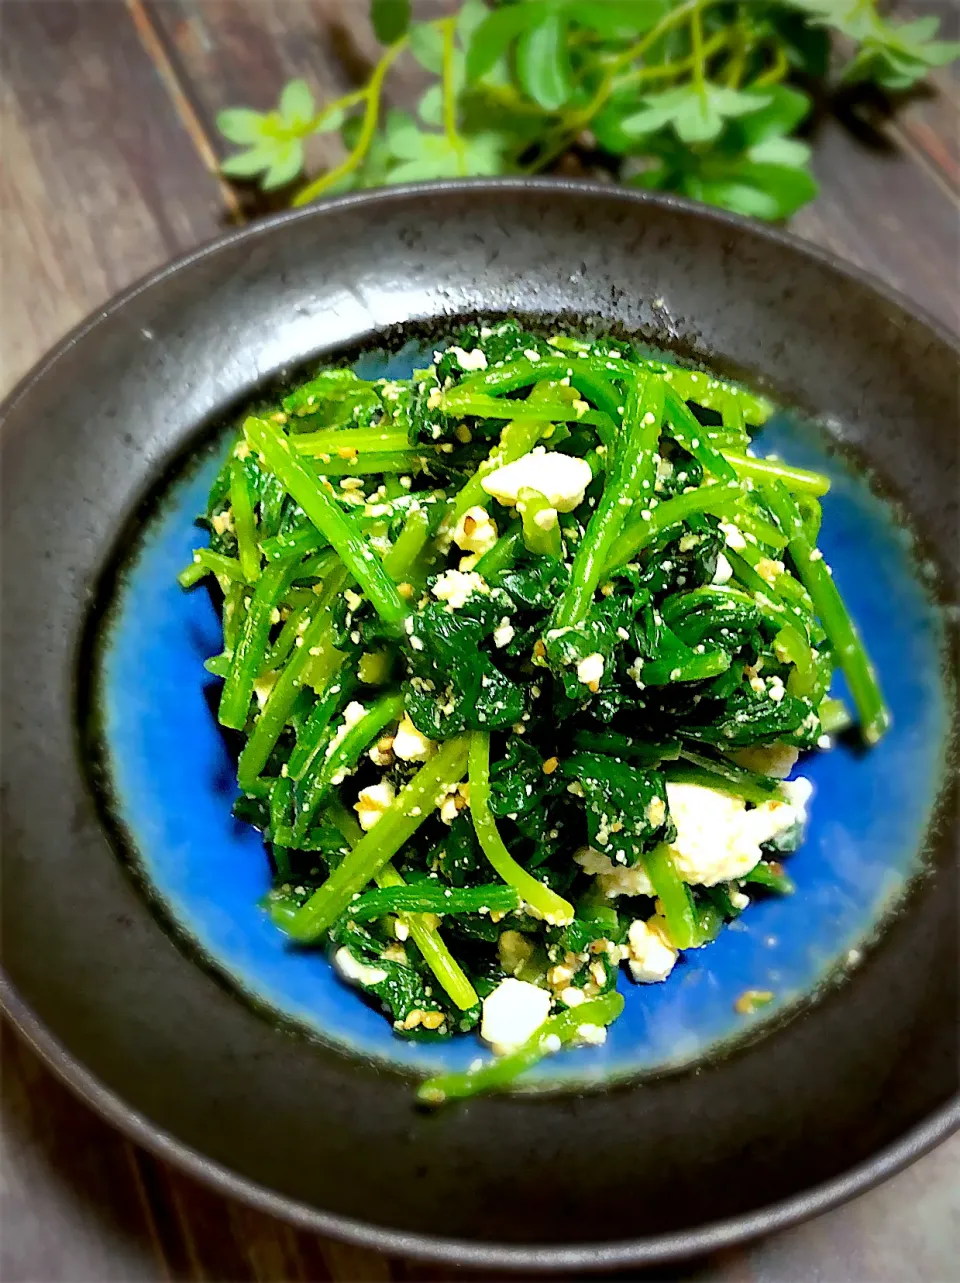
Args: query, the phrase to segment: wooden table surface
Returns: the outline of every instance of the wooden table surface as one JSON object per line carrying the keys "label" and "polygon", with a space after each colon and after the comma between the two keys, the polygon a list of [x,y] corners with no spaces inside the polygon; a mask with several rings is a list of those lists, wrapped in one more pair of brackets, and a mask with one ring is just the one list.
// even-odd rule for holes
{"label": "wooden table surface", "polygon": [[[376,49],[362,0],[0,0],[0,139],[1,393],[72,325],[133,279],[245,217],[242,203],[215,173],[221,147],[212,124],[216,111],[227,105],[271,106],[285,78],[303,74],[321,97],[355,85]],[[0,1283],[125,1283],[136,1280],[388,1280],[449,1278],[453,1270],[397,1261],[298,1231],[212,1192],[126,1141],[74,1098],[9,1030],[4,1039],[0,1165]],[[794,220],[793,230],[874,272],[955,329],[960,328],[960,78],[946,71],[937,76],[937,94],[914,104],[894,123],[851,129],[831,120],[819,132],[816,161],[823,195]],[[815,1221],[756,1244],[642,1277],[777,1283],[940,1283],[954,1277],[960,1254],[960,1137],[956,1137],[890,1182]],[[956,0],[898,5],[903,14],[939,9],[953,39],[960,33]],[[401,104],[415,86],[415,71],[400,77],[393,100]]]}

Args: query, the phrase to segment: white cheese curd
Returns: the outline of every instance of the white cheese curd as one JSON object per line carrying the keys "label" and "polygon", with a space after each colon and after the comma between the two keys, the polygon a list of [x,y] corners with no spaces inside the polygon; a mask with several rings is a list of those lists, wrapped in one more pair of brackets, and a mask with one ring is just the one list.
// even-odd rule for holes
{"label": "white cheese curd", "polygon": [[464,572],[452,569],[444,572],[438,577],[430,592],[438,599],[445,602],[451,611],[461,608],[473,593],[489,593],[489,588],[482,576],[473,571]]}
{"label": "white cheese curd", "polygon": [[648,921],[638,919],[631,923],[628,933],[628,964],[634,981],[641,983],[654,983],[664,981],[672,971],[679,955],[677,950],[668,941],[654,920]]}
{"label": "white cheese curd", "polygon": [[582,1004],[586,999],[586,995],[583,989],[573,986],[568,986],[561,991],[558,995],[559,1001],[569,1008],[573,1008]]}
{"label": "white cheese curd", "polygon": [[772,799],[748,811],[743,799],[701,785],[670,783],[666,786],[670,812],[677,829],[677,836],[669,849],[678,873],[688,883],[708,886],[743,877],[755,867],[762,857],[761,845],[785,834],[805,818],[805,802],[810,796],[809,782],[803,781],[807,788],[802,788],[790,800]]}
{"label": "white cheese curd", "polygon": [[809,812],[809,803],[813,795],[814,787],[810,780],[802,776],[792,781],[786,781],[780,786],[794,812],[794,823],[803,826],[807,823]]}
{"label": "white cheese curd", "polygon": [[775,586],[778,578],[785,573],[785,566],[783,561],[762,557],[757,561],[756,570],[762,579],[771,586]]}
{"label": "white cheese curd", "polygon": [[606,1042],[607,1034],[607,1030],[605,1027],[593,1024],[584,1024],[577,1027],[577,1041],[583,1044],[595,1046],[599,1046]]}
{"label": "white cheese curd", "polygon": [[653,886],[643,866],[639,862],[632,867],[615,864],[604,854],[590,847],[583,847],[575,853],[574,859],[586,873],[597,877],[600,888],[608,898],[614,898],[620,895],[654,895]]}
{"label": "white cheese curd", "polygon": [[486,369],[488,364],[487,357],[481,349],[477,348],[467,351],[457,346],[453,346],[447,351],[454,356],[462,371],[478,371]]}
{"label": "white cheese curd", "polygon": [[506,1054],[520,1046],[544,1023],[550,1011],[551,999],[549,992],[534,985],[511,977],[503,980],[493,992],[484,999],[482,1007],[481,1036],[498,1055]]}
{"label": "white cheese curd", "polygon": [[595,692],[603,675],[605,666],[603,656],[599,653],[593,653],[580,661],[576,669],[578,681]]}
{"label": "white cheese curd", "polygon": [[357,801],[354,805],[361,828],[368,832],[378,821],[395,799],[395,789],[388,779],[360,790]]}
{"label": "white cheese curd", "polygon": [[736,551],[741,551],[746,548],[746,540],[742,532],[735,524],[727,522],[719,522],[719,529],[724,533],[726,545]]}
{"label": "white cheese curd", "polygon": [[357,701],[350,701],[344,710],[343,720],[325,750],[325,757],[330,757],[335,750],[343,740],[350,729],[365,716],[367,709],[363,704]]}
{"label": "white cheese curd", "polygon": [[483,477],[481,483],[483,490],[506,506],[516,506],[520,490],[531,487],[544,495],[551,507],[561,512],[571,512],[583,501],[585,491],[592,479],[592,470],[585,460],[558,452],[549,452],[538,446],[531,452]]}
{"label": "white cheese curd", "polygon": [[467,510],[456,524],[452,536],[453,542],[464,551],[481,555],[490,550],[497,541],[498,531],[496,524],[485,509],[478,505]]}
{"label": "white cheese curd", "polygon": [[495,646],[499,649],[505,647],[514,639],[515,631],[510,621],[509,617],[504,617],[492,634]]}
{"label": "white cheese curd", "polygon": [[731,564],[726,556],[722,552],[718,554],[716,566],[712,582],[719,585],[725,584],[729,582],[733,575],[733,570]]}
{"label": "white cheese curd", "polygon": [[341,976],[346,980],[352,983],[369,986],[380,983],[387,978],[387,972],[383,969],[360,963],[346,947],[340,947],[334,956],[334,966]]}
{"label": "white cheese curd", "polygon": [[395,756],[405,761],[414,762],[424,762],[436,751],[436,744],[417,729],[406,713],[395,732],[392,749]]}

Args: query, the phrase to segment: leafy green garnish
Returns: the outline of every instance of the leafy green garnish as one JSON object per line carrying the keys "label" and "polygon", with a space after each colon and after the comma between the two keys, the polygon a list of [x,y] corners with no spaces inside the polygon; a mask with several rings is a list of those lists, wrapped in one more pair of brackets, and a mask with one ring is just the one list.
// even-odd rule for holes
{"label": "leafy green garnish", "polygon": [[[960,44],[935,39],[939,21],[933,16],[897,23],[880,14],[876,0],[781,0],[737,5],[708,0],[463,0],[456,14],[413,22],[410,0],[370,0],[373,32],[385,48],[366,85],[318,108],[304,80],[289,81],[274,111],[228,108],[216,118],[222,135],[241,149],[222,162],[222,173],[236,179],[255,179],[264,190],[287,186],[304,173],[304,141],[339,128],[347,154],[342,161],[308,180],[292,198],[299,205],[331,192],[428,179],[532,173],[548,170],[566,153],[590,150],[589,164],[604,163],[627,184],[679,193],[747,215],[782,220],[813,198],[818,188],[809,168],[810,148],[798,135],[810,113],[812,94],[830,90],[830,37],[839,36],[844,56],[835,75],[837,84],[868,83],[899,94],[958,56]],[[384,82],[399,57],[410,56],[433,78],[413,114],[383,107]]]}

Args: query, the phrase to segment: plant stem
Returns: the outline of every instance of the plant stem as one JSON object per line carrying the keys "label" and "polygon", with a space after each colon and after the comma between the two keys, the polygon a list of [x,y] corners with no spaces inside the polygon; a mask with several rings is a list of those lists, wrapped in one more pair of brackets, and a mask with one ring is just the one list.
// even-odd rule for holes
{"label": "plant stem", "polygon": [[694,86],[703,104],[706,104],[705,58],[704,54],[701,5],[697,3],[692,11],[690,24],[692,51],[692,78]]}
{"label": "plant stem", "polygon": [[829,478],[819,473],[785,464],[778,459],[749,456],[724,450],[723,457],[731,466],[738,477],[747,478],[757,483],[782,481],[791,492],[803,493],[815,496],[821,496],[827,493],[830,487]]}
{"label": "plant stem", "polygon": [[653,459],[659,437],[664,405],[664,382],[658,375],[643,373],[627,392],[621,437],[607,477],[605,488],[575,554],[568,584],[555,610],[552,628],[572,628],[583,622],[610,559],[611,551],[624,525],[628,509],[636,502],[646,504],[653,495],[656,468]]}
{"label": "plant stem", "polygon": [[574,1041],[583,1025],[605,1027],[617,1019],[623,1010],[624,1000],[617,991],[611,991],[570,1010],[558,1012],[550,1017],[517,1049],[497,1059],[485,1062],[476,1068],[442,1075],[426,1080],[418,1090],[418,1099],[425,1104],[438,1105],[449,1099],[466,1098],[480,1093],[509,1087],[521,1073],[548,1055],[552,1047]]}
{"label": "plant stem", "polygon": [[[399,912],[398,917],[408,928],[416,946],[444,990],[460,1010],[468,1010],[479,1003],[479,998],[470,981],[454,957],[430,918],[422,914]],[[342,834],[351,848],[355,848],[364,836],[354,817],[349,814],[340,802],[335,802],[328,808],[326,815]],[[389,860],[373,878],[379,889],[406,888],[407,884]]]}
{"label": "plant stem", "polygon": [[345,111],[363,101],[367,96],[367,88],[360,88],[326,104],[311,120],[304,128],[302,136],[306,137],[318,130],[321,124],[337,111]]}
{"label": "plant stem", "polygon": [[748,50],[748,32],[743,16],[742,7],[738,6],[737,16],[732,28],[733,34],[733,47],[726,71],[726,87],[737,89],[740,84],[743,73],[745,61]]}
{"label": "plant stem", "polygon": [[409,37],[403,36],[387,49],[374,71],[362,97],[367,100],[360,134],[356,146],[341,164],[308,184],[294,197],[293,206],[299,206],[309,203],[354,172],[364,159],[373,139],[379,117],[381,95],[384,81],[389,68],[407,45]]}
{"label": "plant stem", "polygon": [[264,463],[301,507],[314,525],[334,547],[346,566],[358,580],[374,608],[387,624],[399,624],[408,612],[379,557],[332,498],[317,474],[307,467],[293,448],[294,442],[274,423],[251,416],[244,421],[244,432],[250,445],[262,458]]}
{"label": "plant stem", "polygon": [[465,736],[445,742],[431,760],[410,780],[376,824],[292,918],[287,928],[292,938],[303,943],[310,943],[320,938],[347,907],[354,895],[365,887],[432,813],[438,795],[461,780],[467,764],[468,741]]}
{"label": "plant stem", "polygon": [[297,797],[297,811],[293,825],[293,837],[298,842],[304,839],[316,813],[335,787],[335,781],[355,769],[363,752],[380,734],[388,724],[399,720],[403,713],[403,696],[399,693],[391,693],[382,696],[368,708],[364,716],[347,730],[343,737],[324,757],[315,771],[309,768],[300,776]]}
{"label": "plant stem", "polygon": [[844,674],[859,715],[862,735],[868,745],[876,744],[890,726],[890,717],[873,668],[860,637],[821,553],[812,546],[803,531],[802,518],[794,500],[781,481],[763,487],[763,496],[788,538],[788,548],[798,577],[806,588]]}
{"label": "plant stem", "polygon": [[489,774],[489,734],[485,732],[474,732],[470,735],[469,755],[470,809],[477,838],[484,853],[498,874],[508,885],[513,886],[527,906],[549,923],[566,924],[574,918],[574,909],[568,902],[522,867],[508,851],[499,834],[494,817],[489,806],[490,785]]}
{"label": "plant stem", "polygon": [[442,72],[443,127],[447,139],[457,158],[458,171],[461,176],[466,175],[466,160],[463,140],[457,128],[456,91],[454,80],[454,69],[456,18],[447,18],[440,23],[443,37]]}
{"label": "plant stem", "polygon": [[[400,920],[406,924],[415,944],[425,961],[444,990],[459,1009],[465,1011],[477,1005],[480,1000],[468,977],[429,918],[417,913],[399,913]],[[406,885],[398,871],[388,862],[374,878],[379,888],[398,888]]]}
{"label": "plant stem", "polygon": [[664,35],[674,27],[684,22],[693,11],[699,11],[708,4],[718,0],[688,0],[684,4],[667,14],[640,40],[611,62],[592,99],[581,109],[573,113],[560,125],[557,138],[540,152],[533,168],[537,170],[542,169],[565,150],[581,130],[587,126],[606,103],[615,85],[618,74],[635,62]]}
{"label": "plant stem", "polygon": [[752,88],[761,88],[779,83],[785,77],[789,70],[789,61],[786,53],[782,46],[778,45],[775,52],[774,61],[770,68],[752,81]]}
{"label": "plant stem", "polygon": [[[676,61],[635,68],[614,83],[613,89],[619,89],[642,81],[664,79],[668,79],[692,69],[695,64],[695,57],[691,54]],[[728,41],[728,35],[722,31],[716,33],[702,44],[702,55],[705,60],[721,50]]]}

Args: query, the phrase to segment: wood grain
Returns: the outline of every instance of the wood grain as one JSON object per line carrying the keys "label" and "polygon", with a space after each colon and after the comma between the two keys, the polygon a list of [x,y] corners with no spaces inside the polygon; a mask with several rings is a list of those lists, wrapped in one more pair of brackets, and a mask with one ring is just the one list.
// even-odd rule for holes
{"label": "wood grain", "polygon": [[0,208],[3,212],[3,296],[19,302],[16,319],[5,311],[0,377],[5,386],[13,382],[38,355],[95,306],[145,272],[217,232],[225,214],[217,181],[207,172],[171,106],[169,96],[119,0],[8,0],[2,6],[3,39],[0,45],[0,105],[4,163],[0,168]]}
{"label": "wood grain", "polygon": [[[376,51],[363,0],[5,0],[0,9],[0,78],[2,331],[1,392],[65,330],[137,276],[215,233],[247,206],[214,172],[224,148],[214,126],[218,109],[240,103],[268,108],[289,76],[304,75],[320,100],[360,84]],[[0,1283],[138,1283],[142,1280],[323,1281],[439,1280],[474,1277],[452,1268],[391,1260],[366,1250],[321,1240],[214,1193],[132,1145],[82,1106],[15,1036],[6,1036],[0,1088]],[[824,194],[795,222],[795,230],[881,276],[948,322],[957,323],[960,228],[955,197],[960,173],[960,84],[954,71],[936,75],[939,95],[914,101],[894,123],[874,109],[855,131],[827,121],[817,141],[817,167]],[[945,1283],[960,1252],[960,1137],[882,1187],[812,1223],[741,1250],[634,1277],[765,1283]],[[424,78],[407,62],[390,85],[389,101],[411,106]],[[960,22],[955,0],[911,0],[900,6],[904,16],[936,9],[944,15],[947,37]],[[329,136],[317,143],[316,162],[334,160],[339,143]],[[420,17],[450,8],[454,0],[417,0]]]}
{"label": "wood grain", "polygon": [[[937,69],[930,75],[930,90],[923,91],[908,105],[891,128],[893,136],[912,152],[915,158],[939,175],[952,193],[960,193],[960,71],[954,66]],[[931,14],[938,16],[941,24],[936,38],[954,41],[960,39],[960,6],[953,0],[903,0],[897,7],[898,15],[905,19],[912,19]]]}
{"label": "wood grain", "polygon": [[957,266],[960,261],[960,225],[957,202],[931,173],[891,141],[871,151],[859,148],[846,128],[830,118],[823,123],[816,136],[814,167],[822,188],[820,199],[796,214],[790,229],[871,273],[908,296],[953,330],[960,328],[960,301]]}
{"label": "wood grain", "polygon": [[[308,82],[319,104],[336,98],[364,84],[381,51],[368,20],[366,3],[345,3],[341,0],[145,0],[156,31],[183,84],[188,84],[196,111],[221,157],[234,149],[216,133],[216,113],[228,106],[249,105],[263,111],[275,106],[285,81],[299,76]],[[413,106],[429,77],[410,57],[404,57],[394,68],[385,87],[384,106]],[[307,167],[314,170],[335,164],[344,154],[338,135],[328,134],[309,139],[306,145]],[[413,10],[417,19],[431,19],[455,8],[454,0],[414,0]],[[255,210],[271,208],[282,201],[255,195],[248,189],[243,192],[246,207]]]}

